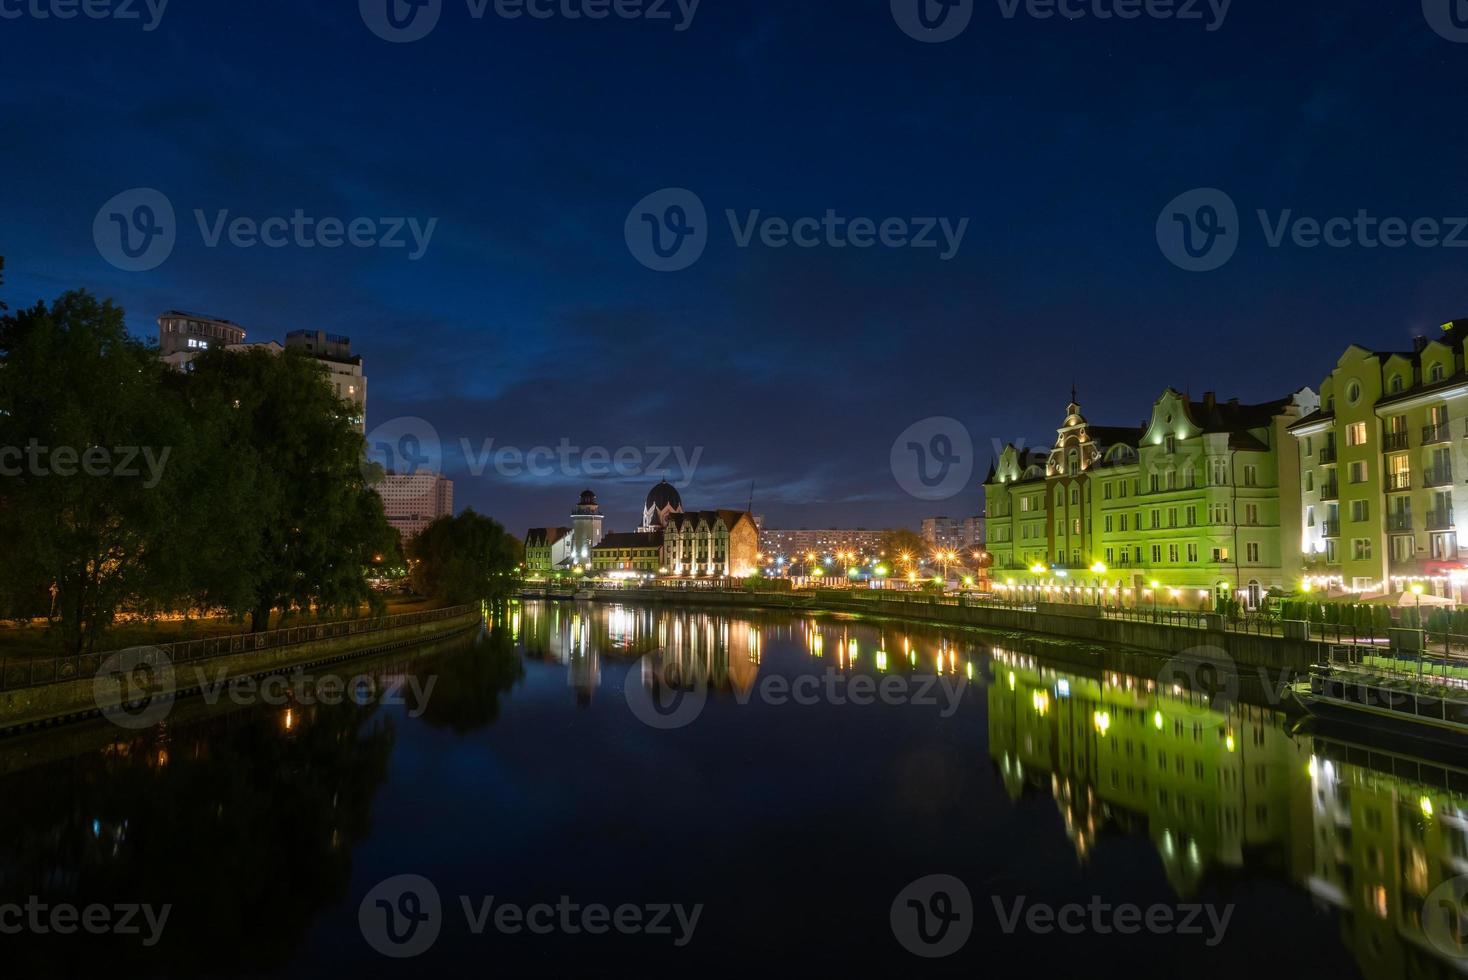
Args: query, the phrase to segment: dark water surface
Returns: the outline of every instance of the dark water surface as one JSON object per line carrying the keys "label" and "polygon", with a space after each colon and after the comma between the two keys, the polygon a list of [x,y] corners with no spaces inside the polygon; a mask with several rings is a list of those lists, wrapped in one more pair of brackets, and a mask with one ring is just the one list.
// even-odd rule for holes
{"label": "dark water surface", "polygon": [[[1453,757],[1303,730],[1276,708],[1200,703],[1118,653],[986,638],[968,632],[752,612],[643,609],[581,603],[517,604],[479,636],[342,668],[389,685],[410,677],[429,694],[392,703],[210,705],[199,699],[177,703],[161,726],[132,732],[101,721],[0,742],[0,904],[171,906],[155,945],[143,935],[0,933],[5,976],[359,976],[453,975],[902,975],[1006,973],[1090,977],[1444,977],[1464,975],[1452,881],[1468,872],[1468,775]],[[533,912],[546,935],[495,929],[494,911],[507,904]],[[490,921],[479,935],[470,922],[492,895]],[[402,874],[430,882],[441,912],[418,881],[405,894]],[[666,933],[633,930],[656,920]]]}

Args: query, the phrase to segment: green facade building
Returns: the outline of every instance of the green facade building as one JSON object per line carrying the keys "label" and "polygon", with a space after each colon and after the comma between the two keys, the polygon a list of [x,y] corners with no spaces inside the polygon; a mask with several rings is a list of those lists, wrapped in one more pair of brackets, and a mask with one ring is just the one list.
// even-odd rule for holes
{"label": "green facade building", "polygon": [[1302,533],[1300,552],[1304,575],[1313,586],[1357,592],[1404,591],[1417,582],[1440,595],[1462,600],[1467,568],[1459,559],[1455,515],[1468,510],[1468,467],[1460,457],[1468,440],[1468,366],[1465,361],[1468,319],[1445,324],[1436,338],[1420,338],[1409,352],[1385,352],[1350,346],[1321,385],[1321,408],[1292,426],[1303,474],[1300,502]]}
{"label": "green facade building", "polygon": [[1285,587],[1297,574],[1302,512],[1290,504],[1300,494],[1300,466],[1289,428],[1320,407],[1310,388],[1258,406],[1218,401],[1211,393],[1197,402],[1169,387],[1154,403],[1144,424],[1132,428],[1091,425],[1073,397],[1053,445],[1043,452],[1006,445],[985,484],[989,550],[994,557],[994,581],[999,589],[1136,604],[1163,604],[1191,608],[1211,606],[1215,595],[1234,594],[1255,606],[1269,589]]}

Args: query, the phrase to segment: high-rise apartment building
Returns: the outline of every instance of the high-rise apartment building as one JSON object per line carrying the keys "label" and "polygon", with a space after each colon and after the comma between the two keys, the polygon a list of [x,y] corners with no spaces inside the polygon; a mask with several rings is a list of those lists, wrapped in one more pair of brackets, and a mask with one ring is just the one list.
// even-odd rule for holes
{"label": "high-rise apartment building", "polygon": [[874,556],[879,553],[886,532],[880,530],[856,529],[821,529],[775,530],[761,528],[759,533],[761,550],[768,559],[783,557],[792,562],[802,561],[805,555],[813,553],[821,557],[847,551]]}
{"label": "high-rise apartment building", "polygon": [[452,480],[430,472],[420,472],[408,475],[387,474],[375,488],[382,499],[388,523],[397,531],[405,542],[418,534],[436,519],[453,515],[454,486]]}
{"label": "high-rise apartment building", "polygon": [[290,349],[308,355],[321,363],[337,396],[353,405],[353,422],[365,433],[367,380],[363,372],[363,358],[352,353],[350,338],[318,331],[299,330],[288,333],[284,345],[271,341],[247,344],[245,329],[231,321],[178,311],[170,311],[158,317],[160,357],[178,371],[188,370],[188,363],[205,350],[218,348],[238,350],[257,348],[277,353]]}
{"label": "high-rise apartment building", "polygon": [[936,549],[962,551],[983,548],[985,541],[985,522],[983,517],[972,517],[957,519],[946,517],[924,518],[921,527],[921,537],[931,547]]}
{"label": "high-rise apartment building", "polygon": [[356,424],[365,431],[367,380],[363,372],[363,358],[352,353],[350,338],[321,331],[295,330],[286,335],[285,348],[307,354],[321,362],[326,368],[337,397],[356,406]]}

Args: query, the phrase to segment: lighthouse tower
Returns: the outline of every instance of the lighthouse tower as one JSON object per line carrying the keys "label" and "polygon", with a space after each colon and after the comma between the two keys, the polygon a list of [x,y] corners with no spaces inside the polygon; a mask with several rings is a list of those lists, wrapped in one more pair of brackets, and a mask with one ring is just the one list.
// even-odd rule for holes
{"label": "lighthouse tower", "polygon": [[603,518],[594,492],[587,490],[581,494],[579,502],[571,516],[572,528],[572,538],[571,559],[574,564],[587,565],[591,562],[591,549],[601,542],[603,535]]}

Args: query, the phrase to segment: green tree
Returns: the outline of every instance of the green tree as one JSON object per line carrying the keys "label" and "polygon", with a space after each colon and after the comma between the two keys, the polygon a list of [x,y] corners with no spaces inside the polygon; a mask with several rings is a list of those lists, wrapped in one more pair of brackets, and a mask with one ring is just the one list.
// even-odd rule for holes
{"label": "green tree", "polygon": [[888,561],[894,563],[894,570],[900,569],[905,572],[908,568],[902,561],[903,554],[909,556],[914,565],[922,563],[928,556],[931,549],[925,540],[917,533],[908,529],[896,528],[885,531],[881,544],[883,555]]}
{"label": "green tree", "polygon": [[121,308],[79,291],[0,318],[0,540],[7,543],[0,567],[0,590],[15,615],[45,614],[58,629],[66,652],[88,652],[124,604],[156,608],[179,596],[186,573],[189,513],[183,486],[188,435],[179,405],[161,379],[166,369],[149,348],[127,335]]}
{"label": "green tree", "polygon": [[501,599],[512,593],[519,585],[520,543],[497,522],[470,509],[457,516],[439,518],[422,531],[410,544],[411,580],[416,591],[452,604]]}
{"label": "green tree", "polygon": [[251,629],[265,630],[273,613],[353,611],[363,603],[382,604],[365,580],[376,556],[392,550],[395,534],[386,521],[381,500],[372,488],[381,471],[365,462],[364,444],[350,405],[336,396],[319,361],[293,351],[276,354],[255,348],[247,351],[212,350],[195,359],[187,381],[191,406],[200,417],[210,420],[217,471],[245,502],[221,519],[210,555],[202,564],[196,583],[209,602],[250,618]]}

